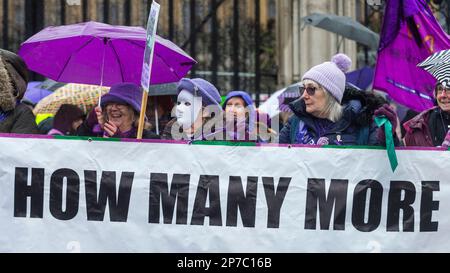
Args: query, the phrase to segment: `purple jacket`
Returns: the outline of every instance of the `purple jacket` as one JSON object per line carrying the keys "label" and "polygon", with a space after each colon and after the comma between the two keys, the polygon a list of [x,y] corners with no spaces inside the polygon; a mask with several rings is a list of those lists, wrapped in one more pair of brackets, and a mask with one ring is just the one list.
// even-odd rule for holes
{"label": "purple jacket", "polygon": [[430,130],[428,123],[430,113],[438,107],[433,108],[429,109],[422,112],[415,117],[408,121],[402,124],[406,131],[405,140],[405,146],[419,146],[434,147]]}

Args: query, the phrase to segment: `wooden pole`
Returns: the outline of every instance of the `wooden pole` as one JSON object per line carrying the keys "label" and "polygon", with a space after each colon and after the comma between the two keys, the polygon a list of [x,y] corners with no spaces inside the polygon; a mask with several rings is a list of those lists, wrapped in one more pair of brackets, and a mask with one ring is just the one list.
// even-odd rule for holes
{"label": "wooden pole", "polygon": [[147,106],[148,96],[148,92],[147,90],[143,90],[141,108],[138,130],[137,135],[137,139],[142,139],[144,126],[145,122],[145,115]]}
{"label": "wooden pole", "polygon": [[[151,83],[151,76],[155,44],[155,39],[159,13],[160,9],[160,5],[157,3],[152,1],[148,1],[151,5],[152,8],[149,11],[151,14],[154,10],[154,13],[149,15],[149,23],[147,26],[147,39],[146,46],[144,54],[144,60],[143,73],[147,73],[146,72],[147,67],[145,57],[148,49],[150,52],[150,57],[148,65],[148,78],[143,79],[141,75],[141,84],[144,90],[143,91],[141,107],[138,130],[137,135],[137,139],[142,139],[145,121],[145,117],[146,111],[149,92],[148,89]],[[151,47],[147,44],[151,41]],[[147,83],[143,82],[147,80]],[[151,33],[149,32],[151,29]],[[152,27],[152,29],[149,28]]]}

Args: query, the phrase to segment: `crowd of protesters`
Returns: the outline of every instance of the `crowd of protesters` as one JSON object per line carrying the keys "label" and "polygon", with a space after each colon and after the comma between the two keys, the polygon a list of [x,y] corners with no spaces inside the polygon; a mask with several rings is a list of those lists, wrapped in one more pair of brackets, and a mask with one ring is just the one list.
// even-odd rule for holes
{"label": "crowd of protesters", "polygon": [[[359,90],[346,83],[345,73],[351,66],[351,59],[344,54],[337,54],[331,60],[313,67],[304,74],[298,85],[299,97],[288,104],[292,112],[290,117],[279,123],[270,119],[268,115],[256,109],[250,94],[244,91],[230,91],[222,102],[219,90],[207,80],[199,78],[183,79],[178,83],[176,101],[169,97],[162,97],[156,102],[150,97],[146,113],[147,118],[142,138],[149,139],[180,140],[188,141],[203,140],[249,141],[256,142],[275,142],[283,144],[318,145],[385,145],[385,126],[377,127],[374,121],[375,117],[385,117],[390,121],[395,145],[439,147],[448,145],[450,141],[450,88],[437,83],[434,92],[436,106],[421,113],[408,113],[407,117],[400,122],[396,112],[381,95],[372,92]],[[45,120],[45,129],[38,128],[32,109],[22,98],[27,89],[28,77],[29,72],[24,62],[17,54],[4,50],[0,50],[0,133],[65,135],[113,138],[136,138],[141,107],[142,89],[134,83],[119,83],[112,86],[109,92],[101,97],[99,105],[86,114],[79,108],[73,105],[63,104],[52,119]]]}

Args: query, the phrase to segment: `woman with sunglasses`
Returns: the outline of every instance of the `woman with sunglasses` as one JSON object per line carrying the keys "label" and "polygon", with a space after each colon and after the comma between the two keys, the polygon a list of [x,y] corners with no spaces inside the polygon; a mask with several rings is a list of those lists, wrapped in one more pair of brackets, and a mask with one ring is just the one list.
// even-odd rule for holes
{"label": "woman with sunglasses", "polygon": [[448,146],[450,139],[450,86],[445,87],[439,83],[435,86],[434,94],[437,106],[424,111],[405,123],[403,125],[406,131],[405,140],[405,146],[425,146],[429,147],[444,146]]}
{"label": "woman with sunglasses", "polygon": [[303,75],[300,90],[301,97],[289,105],[294,113],[280,133],[280,143],[312,145],[373,145],[384,144],[384,128],[378,129],[373,121],[373,115],[385,115],[396,128],[396,113],[388,106],[381,103],[368,103],[377,100],[369,97],[374,95],[358,91],[359,95],[344,98],[344,92],[346,88],[346,78],[344,73],[351,67],[351,59],[344,54],[336,54],[330,62],[326,62],[312,68]]}

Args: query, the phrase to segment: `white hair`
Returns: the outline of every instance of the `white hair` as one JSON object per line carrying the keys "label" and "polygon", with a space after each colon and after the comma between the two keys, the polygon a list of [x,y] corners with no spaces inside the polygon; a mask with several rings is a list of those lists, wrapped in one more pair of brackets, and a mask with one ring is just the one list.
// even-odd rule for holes
{"label": "white hair", "polygon": [[325,91],[325,97],[326,103],[325,101],[325,106],[322,112],[326,118],[333,122],[336,122],[341,119],[341,118],[343,114],[343,106],[337,101],[335,97],[331,95],[328,91]]}
{"label": "white hair", "polygon": [[323,110],[321,111],[320,116],[329,120],[333,122],[337,122],[342,117],[343,113],[343,109],[342,105],[338,102],[336,98],[327,91],[326,88],[321,85],[317,82],[313,80],[307,79],[303,80],[303,85],[312,84],[317,84],[323,91],[324,89],[325,101],[325,106]]}

